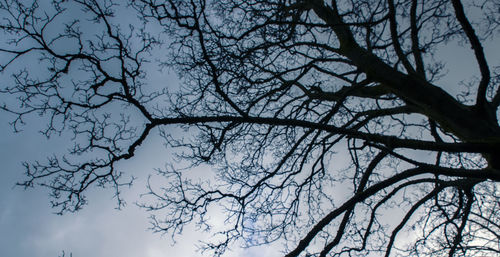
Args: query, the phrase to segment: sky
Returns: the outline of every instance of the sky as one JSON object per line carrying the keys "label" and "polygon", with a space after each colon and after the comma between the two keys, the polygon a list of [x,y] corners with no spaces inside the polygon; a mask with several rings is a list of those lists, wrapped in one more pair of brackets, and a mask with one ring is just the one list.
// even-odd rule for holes
{"label": "sky", "polygon": [[[133,173],[138,179],[133,187],[124,191],[124,195],[128,204],[121,210],[115,210],[116,202],[110,190],[93,189],[88,195],[90,203],[77,213],[68,213],[62,216],[55,215],[50,207],[48,192],[41,188],[33,188],[26,190],[15,186],[15,183],[23,180],[22,161],[41,160],[53,154],[64,153],[70,145],[65,137],[48,139],[36,131],[40,130],[40,120],[35,117],[30,120],[21,133],[13,133],[13,129],[8,123],[14,117],[0,110],[0,257],[56,257],[65,252],[67,257],[71,252],[73,257],[109,257],[118,256],[123,257],[204,256],[193,247],[201,240],[206,239],[208,234],[197,231],[192,228],[186,230],[182,236],[178,237],[175,244],[169,235],[154,234],[148,228],[148,213],[136,206],[133,202],[140,201],[140,195],[146,192],[144,185],[148,174],[164,165],[164,156],[168,155],[157,135],[150,136],[143,144],[133,159],[120,164],[122,169]],[[445,79],[450,91],[455,91],[454,85],[464,78],[464,71],[476,68],[465,62],[473,56],[471,51],[464,51],[462,46],[453,44],[443,48],[440,54],[448,60],[448,75]],[[275,255],[277,250],[270,247],[262,247],[244,251],[239,249],[232,252],[227,256],[241,256],[246,257]],[[485,46],[491,66],[499,65],[500,50],[492,43]],[[168,76],[172,83],[179,83],[173,78]],[[4,100],[0,97],[0,104]]]}
{"label": "sky", "polygon": [[[137,151],[134,158],[118,164],[119,170],[137,177],[132,188],[122,190],[127,205],[120,210],[116,209],[117,203],[113,196],[112,190],[93,188],[86,194],[90,203],[77,213],[67,213],[61,216],[54,214],[55,210],[50,207],[49,191],[39,187],[25,189],[14,185],[24,179],[22,162],[42,160],[54,155],[59,156],[67,152],[73,143],[67,135],[55,136],[48,139],[39,132],[45,125],[45,121],[35,115],[28,118],[20,133],[15,133],[10,123],[15,117],[4,111],[0,111],[0,257],[57,257],[62,255],[76,257],[159,257],[178,256],[187,257],[208,256],[196,250],[201,240],[207,240],[211,235],[196,230],[193,226],[188,226],[183,233],[175,238],[175,243],[169,234],[153,233],[150,229],[149,214],[134,203],[142,201],[141,195],[147,192],[145,184],[149,174],[154,173],[154,169],[164,167],[166,157],[170,154],[163,145],[164,140],[153,132]],[[158,67],[151,67],[150,81],[152,85],[166,85],[177,88],[179,81],[176,76],[168,72],[159,72]],[[274,249],[267,247],[258,249],[242,250],[237,249],[228,253],[229,257],[271,256]],[[11,77],[6,72],[0,75],[0,87],[11,84]],[[12,101],[11,97],[0,94],[0,104]],[[69,9],[68,15],[78,17],[78,10]],[[31,74],[44,71],[30,69]],[[95,29],[86,26],[83,31]],[[49,2],[41,1],[42,7]],[[128,17],[129,13],[119,17]]]}
{"label": "sky", "polygon": [[[145,188],[140,186],[145,176],[138,180],[137,186],[125,191],[128,204],[122,211],[116,210],[116,202],[109,190],[97,190],[89,195],[90,204],[78,213],[69,213],[62,216],[55,215],[50,207],[47,191],[40,188],[25,190],[19,187],[14,187],[15,183],[23,179],[21,162],[27,160],[42,159],[58,150],[67,147],[62,140],[49,140],[35,131],[36,124],[31,124],[26,127],[24,132],[16,134],[11,133],[12,129],[6,122],[11,118],[2,111],[0,117],[0,146],[1,165],[0,182],[0,256],[8,257],[23,256],[57,257],[63,250],[67,253],[72,252],[74,257],[81,256],[122,256],[127,257],[142,256],[149,257],[172,256],[199,256],[194,253],[187,252],[197,240],[191,237],[185,238],[173,247],[168,236],[163,237],[148,230],[148,214],[133,204],[140,194],[145,192]],[[151,159],[159,158],[151,153],[160,155],[162,151],[156,151],[150,146],[150,160],[136,161],[127,164],[132,165],[142,163],[152,164]],[[143,167],[147,169],[152,167]]]}
{"label": "sky", "polygon": [[[65,135],[53,137],[49,140],[38,132],[44,125],[43,120],[35,116],[30,117],[20,133],[14,133],[9,123],[15,116],[0,110],[0,257],[57,257],[65,253],[67,257],[72,253],[72,257],[111,257],[115,256],[126,257],[204,256],[197,249],[200,240],[206,240],[209,235],[188,227],[174,242],[170,236],[151,232],[148,213],[134,204],[141,200],[140,194],[146,193],[145,181],[150,173],[154,173],[154,169],[164,167],[165,157],[169,154],[163,146],[163,142],[157,134],[149,137],[142,145],[133,159],[119,164],[119,169],[138,178],[130,189],[123,189],[123,195],[128,205],[117,211],[117,203],[111,190],[93,188],[87,193],[89,204],[77,213],[70,213],[60,216],[54,214],[55,210],[51,209],[47,190],[37,187],[26,190],[14,185],[24,179],[22,162],[27,161],[43,160],[49,156],[65,154],[72,145],[71,139]],[[152,84],[177,86],[178,79],[170,73],[163,73],[157,77],[152,77]],[[255,250],[233,252],[230,256],[255,256]],[[0,82],[2,86],[10,83],[10,76],[1,73]],[[12,101],[8,96],[0,95],[0,103]],[[265,254],[265,248],[258,251]],[[154,70],[158,74],[157,66]]]}
{"label": "sky", "polygon": [[[68,213],[61,216],[55,214],[49,203],[48,191],[37,187],[26,190],[20,187],[16,187],[15,183],[24,180],[22,162],[30,160],[42,160],[46,157],[66,149],[68,138],[56,138],[48,140],[37,131],[36,119],[30,121],[22,133],[14,133],[8,123],[12,116],[0,111],[0,257],[56,257],[65,252],[67,257],[71,252],[73,257],[83,257],[87,256],[102,257],[120,256],[121,257],[206,256],[197,251],[195,246],[199,244],[199,240],[207,239],[209,234],[197,231],[192,227],[188,227],[183,234],[176,238],[175,244],[170,236],[152,232],[149,228],[148,213],[133,203],[141,200],[140,195],[146,192],[145,181],[148,173],[154,173],[152,169],[164,166],[164,156],[168,154],[158,136],[151,137],[143,144],[136,157],[122,164],[121,170],[133,172],[137,178],[132,188],[123,190],[127,205],[121,210],[116,209],[116,201],[113,197],[111,190],[92,189],[88,195],[89,204],[77,213]],[[273,250],[265,248],[242,251],[237,250],[227,255],[249,257],[256,256]]]}

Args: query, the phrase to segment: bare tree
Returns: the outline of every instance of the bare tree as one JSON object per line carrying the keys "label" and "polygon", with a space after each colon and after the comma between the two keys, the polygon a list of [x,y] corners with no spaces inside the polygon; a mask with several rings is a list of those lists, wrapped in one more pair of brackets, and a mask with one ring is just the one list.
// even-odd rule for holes
{"label": "bare tree", "polygon": [[[483,45],[498,38],[500,14],[498,0],[342,0],[329,2],[318,0],[224,0],[220,1],[136,0],[123,7],[109,0],[54,1],[52,7],[4,0],[0,4],[2,20],[0,27],[8,39],[1,46],[4,56],[1,69],[14,75],[4,83],[2,94],[17,96],[19,105],[4,105],[4,109],[17,115],[12,125],[17,129],[27,115],[41,112],[49,124],[43,131],[47,135],[69,131],[75,138],[75,146],[68,155],[25,165],[28,178],[22,185],[28,187],[38,184],[52,189],[53,205],[62,212],[79,210],[86,202],[85,193],[92,186],[112,187],[121,205],[120,187],[130,184],[115,167],[117,162],[132,158],[145,139],[153,133],[160,133],[182,161],[191,165],[210,164],[217,172],[216,177],[197,183],[173,163],[159,173],[167,178],[164,187],[150,186],[153,203],[142,205],[158,215],[152,218],[156,230],[174,234],[191,222],[216,234],[204,247],[217,257],[230,247],[281,243],[285,256],[446,256],[491,256],[500,254],[500,154],[500,129],[498,120],[500,68],[489,65]],[[447,85],[442,79],[446,65],[439,60],[439,50],[449,42],[461,42],[464,51],[472,51],[470,79],[457,95],[459,85]],[[177,70],[182,80],[182,89],[168,89],[169,85],[149,79],[148,62]],[[225,227],[210,227],[209,214],[215,210],[225,213]],[[129,14],[125,20],[119,15],[132,10],[139,18],[134,22]],[[182,127],[186,134],[171,133],[174,125]],[[21,60],[31,60],[23,70]],[[74,12],[81,12],[75,21]]]}

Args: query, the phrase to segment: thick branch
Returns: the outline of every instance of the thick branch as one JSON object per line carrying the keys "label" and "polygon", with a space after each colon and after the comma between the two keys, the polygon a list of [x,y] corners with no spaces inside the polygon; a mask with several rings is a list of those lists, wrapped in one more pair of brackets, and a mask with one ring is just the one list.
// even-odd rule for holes
{"label": "thick branch", "polygon": [[464,11],[463,6],[460,0],[452,0],[453,8],[454,6],[456,16],[468,38],[477,60],[482,77],[479,85],[477,94],[476,99],[476,107],[484,108],[486,104],[486,93],[487,87],[490,81],[490,73],[489,69],[484,53],[482,46],[472,26],[468,20],[466,16]]}
{"label": "thick branch", "polygon": [[410,12],[410,20],[411,32],[412,50],[413,56],[415,60],[416,66],[416,70],[417,74],[425,78],[425,72],[424,65],[422,57],[422,51],[420,50],[419,43],[419,39],[418,34],[419,30],[417,24],[417,8],[418,0],[413,0]]}
{"label": "thick branch", "polygon": [[323,1],[314,0],[314,10],[316,14],[328,24],[329,24],[339,39],[340,45],[340,52],[351,60],[356,66],[362,70],[374,80],[384,84],[393,93],[408,103],[418,108],[420,113],[423,113],[437,122],[448,131],[452,132],[464,140],[469,141],[481,141],[486,140],[499,141],[500,135],[500,130],[496,120],[485,119],[483,116],[478,116],[476,112],[471,108],[461,103],[456,100],[444,90],[424,80],[418,76],[403,74],[387,64],[377,56],[358,45],[353,35],[348,26],[344,24],[338,13],[332,8],[324,5]]}
{"label": "thick branch", "polygon": [[399,41],[399,36],[397,31],[396,10],[394,4],[394,0],[388,0],[390,28],[393,45],[395,51],[399,59],[403,64],[408,73],[414,73],[415,71],[408,60],[405,53],[403,51]]}
{"label": "thick branch", "polygon": [[183,117],[156,119],[152,120],[152,125],[185,124],[192,124],[214,122],[233,122],[242,123],[263,124],[279,126],[291,126],[316,129],[331,133],[344,135],[350,137],[383,144],[390,148],[405,148],[419,150],[458,152],[491,153],[498,151],[498,145],[493,142],[451,143],[447,143],[410,139],[401,139],[395,136],[391,136],[367,133],[349,129],[336,127],[336,126],[301,120],[291,119],[284,119],[269,117],[252,117],[230,116],[202,116],[198,117]]}
{"label": "thick branch", "polygon": [[[406,179],[428,173],[435,173],[435,170],[426,168],[418,167],[420,168],[409,169],[393,176],[370,187],[360,193],[356,194],[339,207],[328,214],[313,226],[307,234],[299,243],[296,248],[286,255],[285,257],[295,257],[305,250],[310,243],[316,236],[325,227],[338,216],[354,206],[355,204],[364,200],[374,195],[381,190],[388,188],[397,183]],[[465,170],[461,171],[457,170],[449,170],[448,175],[458,175],[459,177],[465,175]],[[500,180],[500,175],[496,178]]]}

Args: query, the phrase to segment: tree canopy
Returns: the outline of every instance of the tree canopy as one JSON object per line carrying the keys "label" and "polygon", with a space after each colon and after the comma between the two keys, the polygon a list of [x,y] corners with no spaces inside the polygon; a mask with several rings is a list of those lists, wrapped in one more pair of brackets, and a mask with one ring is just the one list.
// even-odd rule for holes
{"label": "tree canopy", "polygon": [[[232,247],[281,244],[284,256],[489,256],[500,254],[500,130],[498,119],[500,100],[500,64],[489,58],[484,46],[499,39],[500,3],[494,0],[340,0],[336,1],[308,0],[133,0],[126,3],[108,0],[32,1],[0,0],[1,54],[2,85],[0,93],[16,99],[7,101],[1,108],[14,114],[13,126],[17,131],[32,114],[41,114],[47,122],[42,131],[47,137],[69,132],[74,138],[74,146],[67,154],[25,164],[27,180],[19,184],[26,187],[38,185],[51,189],[52,204],[60,213],[77,211],[86,204],[85,194],[95,186],[112,188],[121,206],[120,189],[133,182],[115,166],[133,157],[144,141],[154,133],[160,134],[178,158],[158,172],[165,181],[151,181],[149,199],[141,206],[157,214],[151,219],[155,230],[175,234],[192,223],[215,234],[203,247],[210,255],[219,256]],[[464,51],[470,51],[468,79],[460,84],[446,83],[447,63],[439,52],[450,43],[458,43]],[[180,88],[151,77],[151,68],[175,71],[181,79]],[[197,179],[189,176],[189,168],[208,164],[216,173]],[[223,227],[211,226],[210,216],[215,213],[226,217]]]}

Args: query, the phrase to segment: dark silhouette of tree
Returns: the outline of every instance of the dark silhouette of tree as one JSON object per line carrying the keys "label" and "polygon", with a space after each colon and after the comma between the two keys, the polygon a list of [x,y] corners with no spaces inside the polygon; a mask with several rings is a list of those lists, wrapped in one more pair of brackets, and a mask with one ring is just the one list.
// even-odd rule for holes
{"label": "dark silhouette of tree", "polygon": [[[2,108],[17,115],[12,125],[17,129],[26,116],[37,112],[48,119],[45,135],[71,132],[75,145],[67,155],[25,165],[28,180],[20,184],[27,187],[37,184],[52,189],[53,205],[61,212],[78,210],[86,203],[85,192],[94,186],[112,187],[121,205],[120,188],[130,184],[115,167],[118,162],[132,158],[145,139],[153,133],[160,133],[182,162],[194,166],[208,164],[217,170],[216,177],[199,182],[185,175],[185,170],[173,163],[159,173],[167,179],[163,188],[150,187],[153,203],[142,206],[158,214],[152,220],[156,230],[175,234],[192,222],[215,233],[214,239],[208,239],[204,249],[217,256],[242,242],[247,246],[282,243],[285,256],[490,256],[500,255],[500,129],[498,121],[500,67],[489,66],[483,45],[498,38],[500,14],[498,0],[346,0],[332,1],[310,0],[189,0],[134,0],[123,6],[108,0],[53,1],[52,6],[9,0],[1,0],[1,27],[5,36],[1,48],[3,74],[12,73],[12,79],[3,82],[2,94],[17,97],[17,104],[6,104]],[[464,51],[471,51],[470,79],[459,93],[457,85],[444,85],[445,64],[439,61],[439,50],[449,42],[461,42]],[[147,76],[154,65],[176,70],[183,81],[180,90]],[[225,227],[210,227],[209,215],[220,212],[225,215]]]}

